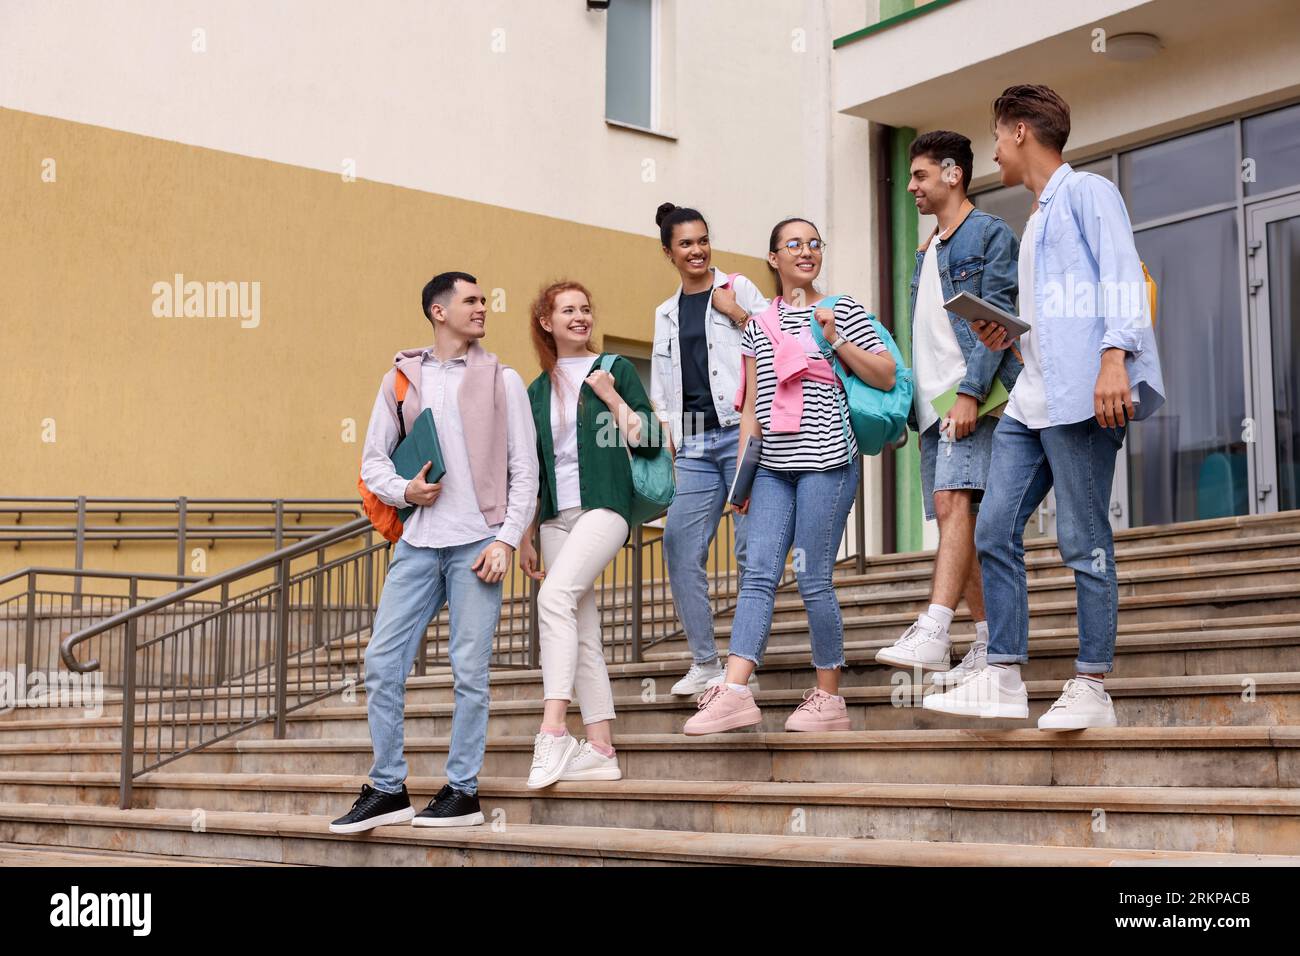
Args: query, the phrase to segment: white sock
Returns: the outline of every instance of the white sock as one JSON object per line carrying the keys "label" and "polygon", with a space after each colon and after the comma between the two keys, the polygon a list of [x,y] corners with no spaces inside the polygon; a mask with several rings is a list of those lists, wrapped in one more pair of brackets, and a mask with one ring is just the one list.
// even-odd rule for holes
{"label": "white sock", "polygon": [[941,629],[946,632],[949,628],[954,616],[954,610],[940,605],[931,603],[925,613],[925,615],[940,625]]}
{"label": "white sock", "polygon": [[976,643],[983,643],[987,645],[989,637],[988,626],[987,621],[979,621],[975,623],[976,639]]}
{"label": "white sock", "polygon": [[726,686],[732,690],[739,693],[749,694],[750,692],[748,686],[744,684],[737,684],[728,682]]}
{"label": "white sock", "polygon": [[1084,680],[1095,686],[1099,690],[1103,688],[1104,684],[1104,680],[1100,675],[1090,676],[1084,676],[1076,675],[1076,679]]}

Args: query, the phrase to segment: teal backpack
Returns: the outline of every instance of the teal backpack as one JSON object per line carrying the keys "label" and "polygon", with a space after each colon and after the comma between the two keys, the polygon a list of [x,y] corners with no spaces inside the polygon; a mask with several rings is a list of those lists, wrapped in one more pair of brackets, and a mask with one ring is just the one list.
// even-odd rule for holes
{"label": "teal backpack", "polygon": [[[847,372],[832,352],[830,360],[844,388],[849,421],[860,452],[866,455],[877,455],[888,445],[893,445],[905,436],[908,414],[913,402],[913,374],[904,362],[900,350],[890,334],[872,314],[867,318],[895,361],[896,380],[894,387],[886,393]],[[831,352],[819,324],[814,316],[810,320],[812,337],[824,355]],[[826,296],[815,307],[833,309],[840,296]]]}
{"label": "teal backpack", "polygon": [[[673,457],[667,446],[661,443],[658,454],[653,457],[636,455],[627,447],[634,490],[631,506],[631,524],[636,525],[655,519],[664,514],[673,501],[675,494],[675,477]],[[617,356],[613,354],[607,354],[602,357],[600,366],[603,371],[610,372]]]}

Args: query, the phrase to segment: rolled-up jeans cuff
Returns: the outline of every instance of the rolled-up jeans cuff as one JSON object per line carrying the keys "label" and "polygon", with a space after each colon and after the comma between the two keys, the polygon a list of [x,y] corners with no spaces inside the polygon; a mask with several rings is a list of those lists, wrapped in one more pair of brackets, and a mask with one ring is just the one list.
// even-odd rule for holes
{"label": "rolled-up jeans cuff", "polygon": [[1028,655],[988,654],[986,659],[988,664],[1027,664],[1029,661]]}
{"label": "rolled-up jeans cuff", "polygon": [[1102,674],[1109,673],[1113,668],[1113,662],[1105,663],[1096,663],[1084,662],[1075,660],[1075,669],[1076,673],[1087,674]]}

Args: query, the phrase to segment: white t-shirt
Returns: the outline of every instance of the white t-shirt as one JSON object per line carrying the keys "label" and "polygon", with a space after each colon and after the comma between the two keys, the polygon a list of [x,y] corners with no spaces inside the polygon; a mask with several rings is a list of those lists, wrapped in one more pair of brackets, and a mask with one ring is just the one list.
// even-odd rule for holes
{"label": "white t-shirt", "polygon": [[1034,327],[1037,320],[1034,302],[1034,241],[1040,220],[1040,211],[1036,208],[1028,220],[1020,245],[1018,261],[1018,276],[1020,319],[1032,328],[1019,337],[1019,347],[1025,364],[1015,383],[1005,413],[1031,429],[1047,428],[1050,424],[1038,340]]}
{"label": "white t-shirt", "polygon": [[577,408],[579,391],[594,361],[594,357],[579,356],[559,359],[552,375],[551,406],[551,423],[555,465],[555,485],[557,510],[561,511],[581,505],[577,440]]}
{"label": "white t-shirt", "polygon": [[913,330],[914,403],[921,434],[939,419],[932,404],[933,400],[958,385],[966,375],[966,363],[943,303],[943,292],[937,262],[937,248],[939,241],[937,236],[930,244],[924,255],[917,289]]}

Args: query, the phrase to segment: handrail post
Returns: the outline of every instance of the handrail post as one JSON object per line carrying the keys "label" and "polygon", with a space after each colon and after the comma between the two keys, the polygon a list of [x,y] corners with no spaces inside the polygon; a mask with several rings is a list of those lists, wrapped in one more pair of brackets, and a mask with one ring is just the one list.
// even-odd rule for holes
{"label": "handrail post", "polygon": [[214,680],[217,685],[224,683],[226,675],[226,669],[225,665],[228,648],[229,614],[229,583],[222,583],[220,603],[221,612],[218,618],[218,626],[215,673]]}
{"label": "handrail post", "polygon": [[318,573],[312,577],[313,597],[312,645],[318,647],[324,644],[322,625],[323,597],[322,579],[328,572],[323,570],[326,563],[326,557],[325,548],[321,547],[317,553],[317,567]]}
{"label": "handrail post", "polygon": [[[126,633],[123,662],[122,730],[120,774],[120,809],[130,809],[132,800],[134,761],[135,692],[136,688],[136,639],[138,618],[132,617],[126,623]],[[131,577],[129,602],[134,608],[137,596],[137,578]]]}
{"label": "handrail post", "polygon": [[865,537],[866,533],[864,480],[860,474],[859,483],[856,491],[855,512],[855,537],[856,563],[856,573],[860,575],[866,573],[866,554]]}
{"label": "handrail post", "polygon": [[284,531],[284,503],[283,499],[275,499],[274,505],[275,523],[275,550],[279,550],[283,547]]}
{"label": "handrail post", "polygon": [[[528,668],[534,669],[540,666],[540,633],[538,617],[538,600],[540,587],[538,581],[529,576],[528,581],[529,598],[528,609],[529,639]],[[537,548],[537,539],[534,535],[534,547]]]}
{"label": "handrail post", "polygon": [[177,498],[177,574],[184,576],[185,568],[187,545],[188,504],[187,497],[183,496]]}
{"label": "handrail post", "polygon": [[632,576],[634,583],[632,598],[632,662],[642,663],[642,650],[643,586],[643,525],[638,522],[634,534],[634,545],[632,553]]}
{"label": "handrail post", "polygon": [[285,739],[285,713],[287,701],[288,633],[288,611],[290,587],[289,558],[282,558],[278,566],[278,580],[277,597],[278,607],[276,633],[276,685],[275,708],[275,739]]}
{"label": "handrail post", "polygon": [[29,570],[27,576],[26,610],[25,629],[25,656],[26,668],[28,677],[32,672],[35,631],[35,572]]}
{"label": "handrail post", "polygon": [[[84,567],[84,555],[86,524],[86,510],[87,500],[85,495],[77,497],[75,555],[74,568],[80,572]],[[82,575],[75,575],[74,583],[73,611],[80,611],[82,606]]]}

